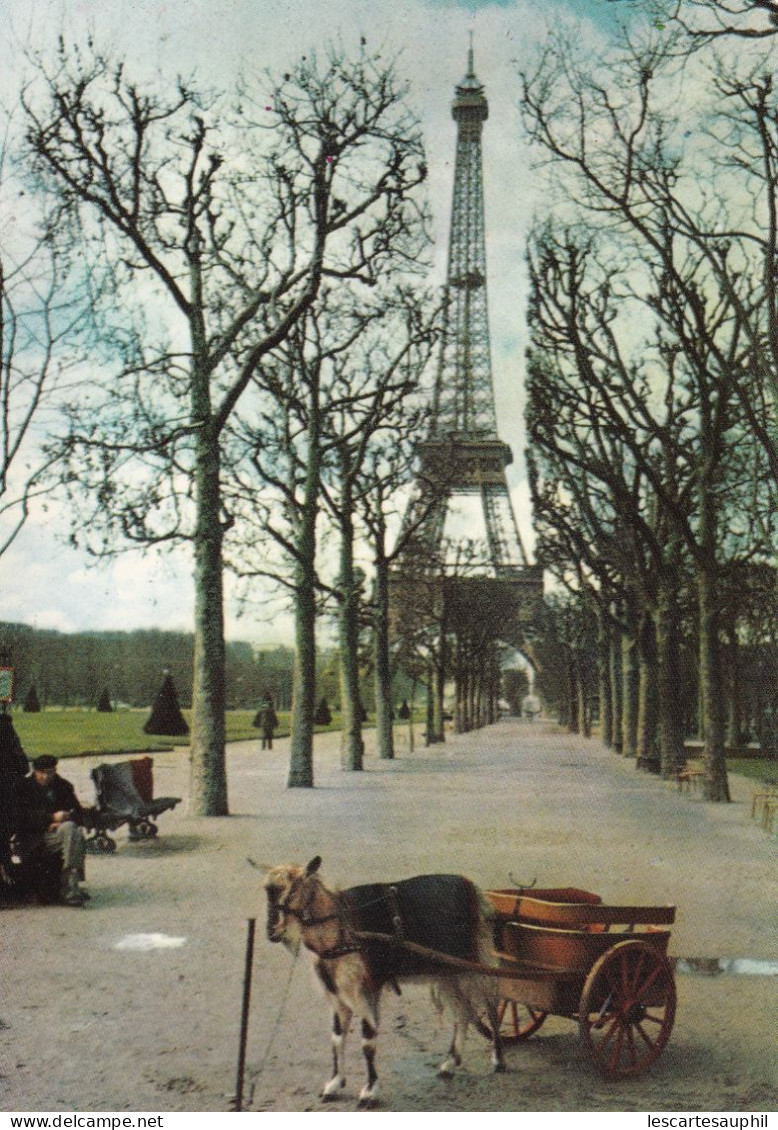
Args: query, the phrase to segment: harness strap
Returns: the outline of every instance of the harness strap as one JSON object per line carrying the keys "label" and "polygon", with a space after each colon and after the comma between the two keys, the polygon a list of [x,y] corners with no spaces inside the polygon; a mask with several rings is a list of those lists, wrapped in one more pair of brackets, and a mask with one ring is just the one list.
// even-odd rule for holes
{"label": "harness strap", "polygon": [[397,896],[398,892],[396,886],[391,885],[384,888],[386,900],[389,905],[391,914],[393,933],[395,939],[400,943],[405,937],[405,932]]}
{"label": "harness strap", "polygon": [[[337,921],[339,925],[339,940],[337,945],[321,951],[308,939],[303,937],[303,944],[307,949],[321,960],[333,960],[345,955],[364,952],[365,946],[356,940],[347,920],[343,900],[334,892],[335,910],[327,914],[313,916],[308,913],[308,908],[313,901],[314,893],[312,892],[306,905],[299,910],[285,905],[280,908],[282,913],[296,919],[304,930],[329,922]],[[296,889],[299,881],[290,890],[289,895]]]}
{"label": "harness strap", "polygon": [[364,952],[364,946],[356,943],[349,945],[344,944],[327,950],[318,950],[312,945],[305,941],[306,948],[317,956],[320,960],[333,960],[346,955],[354,953],[360,953]]}

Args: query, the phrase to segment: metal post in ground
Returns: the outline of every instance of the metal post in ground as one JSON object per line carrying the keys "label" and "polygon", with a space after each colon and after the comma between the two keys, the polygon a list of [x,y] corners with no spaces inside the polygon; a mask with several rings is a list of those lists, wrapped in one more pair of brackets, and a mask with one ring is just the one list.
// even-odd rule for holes
{"label": "metal post in ground", "polygon": [[256,919],[250,917],[248,924],[243,985],[243,989],[239,1051],[235,1095],[233,1109],[238,1112],[243,1110],[243,1095],[248,1025],[250,1007],[251,987]]}

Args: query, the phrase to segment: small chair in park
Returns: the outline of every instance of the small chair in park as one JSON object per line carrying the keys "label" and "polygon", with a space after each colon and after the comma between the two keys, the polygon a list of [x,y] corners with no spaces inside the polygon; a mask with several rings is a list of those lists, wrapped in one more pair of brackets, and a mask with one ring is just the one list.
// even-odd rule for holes
{"label": "small chair in park", "polygon": [[704,778],[704,770],[700,768],[687,765],[676,772],[675,778],[679,792],[682,792],[685,788],[688,793],[702,785]]}
{"label": "small chair in park", "polygon": [[772,831],[778,807],[778,785],[771,784],[763,785],[761,789],[753,794],[751,808],[751,818],[759,816],[762,827],[767,831]]}
{"label": "small chair in park", "polygon": [[153,760],[150,756],[112,764],[102,763],[90,772],[97,794],[97,805],[85,814],[88,829],[94,834],[86,840],[89,850],[104,853],[116,851],[116,841],[108,834],[123,825],[128,824],[129,839],[134,841],[152,839],[159,835],[155,821],[162,812],[173,809],[182,798],[169,796],[153,798]]}

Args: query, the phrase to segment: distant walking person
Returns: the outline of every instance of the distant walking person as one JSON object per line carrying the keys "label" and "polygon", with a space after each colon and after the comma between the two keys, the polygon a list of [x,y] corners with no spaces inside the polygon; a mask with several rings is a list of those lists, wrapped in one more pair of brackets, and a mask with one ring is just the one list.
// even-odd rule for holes
{"label": "distant walking person", "polygon": [[274,732],[278,725],[278,719],[273,707],[272,700],[268,694],[264,700],[254,720],[254,726],[261,730],[261,749],[272,749]]}

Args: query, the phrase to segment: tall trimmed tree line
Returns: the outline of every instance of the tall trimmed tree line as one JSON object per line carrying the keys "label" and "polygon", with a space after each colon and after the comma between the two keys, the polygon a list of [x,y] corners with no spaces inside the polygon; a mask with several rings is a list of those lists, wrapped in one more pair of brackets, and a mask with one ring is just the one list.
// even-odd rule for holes
{"label": "tall trimmed tree line", "polygon": [[[528,458],[541,558],[569,595],[552,614],[558,686],[573,725],[585,725],[586,701],[597,697],[605,741],[668,777],[682,761],[684,733],[697,732],[704,742],[705,792],[709,800],[728,800],[725,748],[752,736],[774,749],[778,702],[776,611],[776,502],[778,498],[778,303],[778,147],[771,57],[739,46],[737,55],[690,51],[686,30],[658,25],[655,18],[613,47],[608,66],[594,70],[568,44],[551,43],[533,73],[523,75],[523,108],[528,132],[553,169],[563,194],[553,222],[539,220],[529,240],[531,345],[528,356]],[[588,653],[600,659],[584,673],[576,671],[577,658]],[[674,109],[686,96],[689,110],[680,120]]]}

